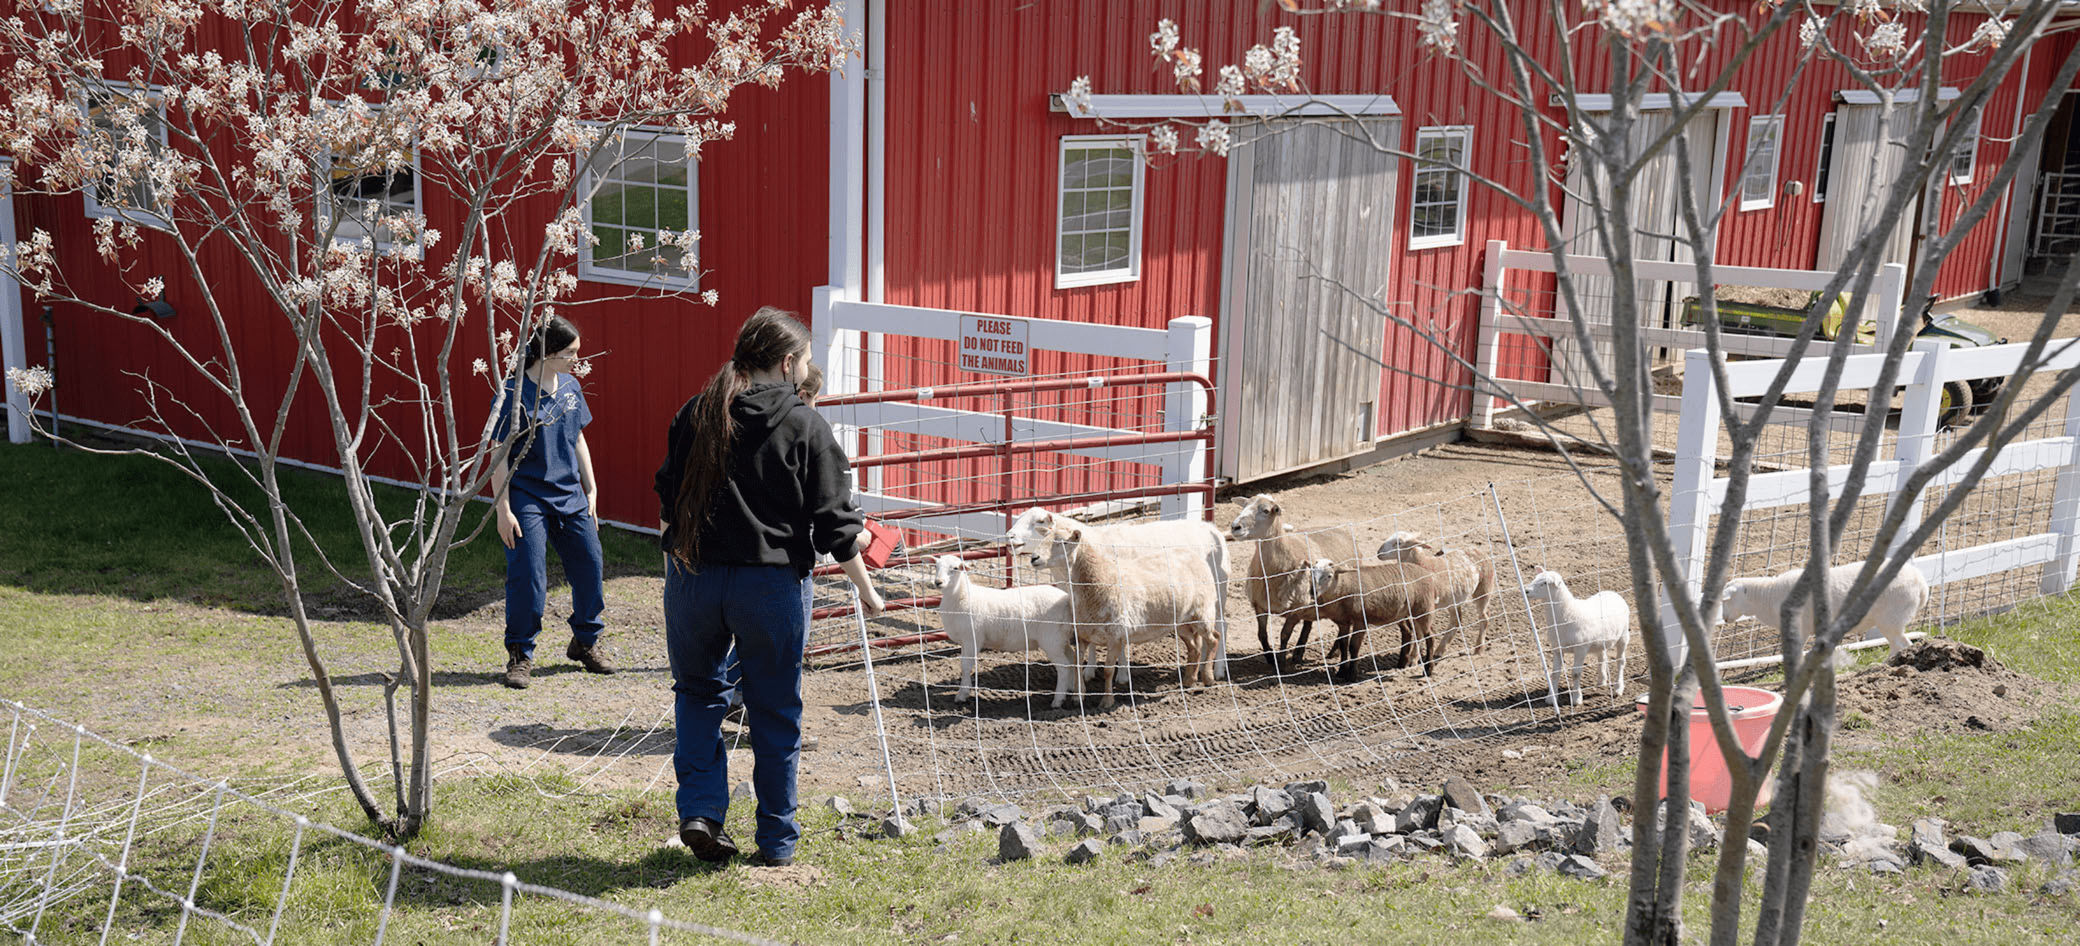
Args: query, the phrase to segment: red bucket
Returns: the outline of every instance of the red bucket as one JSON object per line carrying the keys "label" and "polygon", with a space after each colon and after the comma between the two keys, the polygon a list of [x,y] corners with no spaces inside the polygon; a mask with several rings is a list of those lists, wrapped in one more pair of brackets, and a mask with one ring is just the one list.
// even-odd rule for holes
{"label": "red bucket", "polygon": [[[1700,692],[1695,699],[1690,716],[1690,766],[1691,798],[1704,804],[1710,813],[1724,811],[1730,798],[1732,779],[1723,759]],[[1745,753],[1752,757],[1761,748],[1782,702],[1780,694],[1753,687],[1727,686],[1722,688],[1732,716],[1732,727]],[[1771,783],[1765,781],[1757,801],[1758,807],[1771,799]],[[1665,797],[1667,789],[1666,755],[1658,793]],[[1637,699],[1637,709],[1644,714],[1647,707],[1647,696]]]}

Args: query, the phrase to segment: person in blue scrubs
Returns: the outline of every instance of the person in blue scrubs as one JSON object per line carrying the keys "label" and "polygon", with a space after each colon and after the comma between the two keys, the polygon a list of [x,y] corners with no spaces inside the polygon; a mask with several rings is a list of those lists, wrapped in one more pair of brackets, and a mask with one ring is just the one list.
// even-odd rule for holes
{"label": "person in blue scrubs", "polygon": [[535,645],[546,606],[548,549],[554,547],[572,589],[571,641],[565,655],[591,673],[610,674],[616,671],[602,652],[603,560],[597,525],[598,482],[583,431],[593,418],[576,377],[572,373],[582,342],[576,327],[561,316],[552,316],[528,341],[522,374],[508,382],[497,403],[493,438],[499,445],[493,475],[498,533],[506,549],[506,669],[500,681],[510,688],[530,686]]}

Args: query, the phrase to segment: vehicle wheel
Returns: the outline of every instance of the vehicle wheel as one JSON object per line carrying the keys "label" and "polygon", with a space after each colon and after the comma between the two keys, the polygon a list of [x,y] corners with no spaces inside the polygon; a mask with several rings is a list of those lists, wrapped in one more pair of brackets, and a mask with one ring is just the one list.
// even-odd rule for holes
{"label": "vehicle wheel", "polygon": [[1939,426],[1945,428],[1958,426],[1969,421],[1973,403],[1973,395],[1970,387],[1964,380],[1953,380],[1943,384],[1939,416]]}

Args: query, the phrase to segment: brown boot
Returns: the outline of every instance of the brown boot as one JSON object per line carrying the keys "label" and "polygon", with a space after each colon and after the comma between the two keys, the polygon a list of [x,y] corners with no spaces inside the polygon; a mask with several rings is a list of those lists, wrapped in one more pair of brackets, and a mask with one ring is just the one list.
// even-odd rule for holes
{"label": "brown boot", "polygon": [[530,658],[522,656],[517,649],[509,649],[509,659],[504,673],[500,679],[504,686],[516,689],[524,689],[529,687],[531,680],[531,672],[532,662]]}
{"label": "brown boot", "polygon": [[596,674],[614,674],[618,669],[608,662],[603,651],[596,643],[582,647],[574,642],[567,649],[566,654],[567,658],[582,665],[585,671]]}

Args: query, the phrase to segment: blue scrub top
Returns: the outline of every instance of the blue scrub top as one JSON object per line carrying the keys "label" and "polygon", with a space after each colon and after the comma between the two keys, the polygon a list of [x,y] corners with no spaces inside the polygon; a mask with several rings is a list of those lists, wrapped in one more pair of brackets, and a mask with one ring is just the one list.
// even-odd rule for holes
{"label": "blue scrub top", "polygon": [[[510,380],[495,407],[494,442],[504,442],[514,434],[511,405],[517,396],[525,423],[537,425],[524,453],[516,452],[507,459],[512,472],[509,484],[513,502],[528,498],[561,515],[573,515],[587,511],[576,446],[581,432],[593,419],[577,380],[569,374],[555,375],[553,393],[546,392],[524,373],[518,379]],[[523,425],[515,441],[525,440],[528,432]]]}

